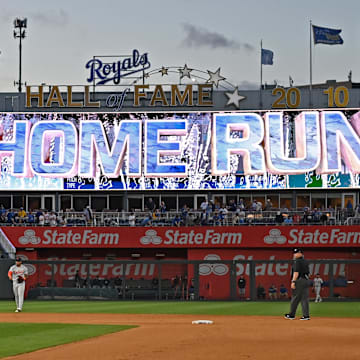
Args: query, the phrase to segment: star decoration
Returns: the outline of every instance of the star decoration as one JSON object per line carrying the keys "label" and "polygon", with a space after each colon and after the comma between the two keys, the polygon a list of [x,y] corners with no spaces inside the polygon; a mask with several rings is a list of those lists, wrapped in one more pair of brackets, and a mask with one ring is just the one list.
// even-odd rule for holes
{"label": "star decoration", "polygon": [[186,63],[184,67],[185,68],[179,69],[178,69],[181,75],[180,74],[180,79],[185,78],[183,77],[187,77],[191,79],[191,77],[190,73],[193,69],[188,68]]}
{"label": "star decoration", "polygon": [[227,106],[231,105],[229,104],[234,104],[238,110],[239,108],[239,102],[245,99],[247,97],[241,96],[238,92],[238,87],[235,87],[234,91],[232,92],[225,92],[226,96],[228,97],[228,101],[226,105]]}
{"label": "star decoration", "polygon": [[150,77],[149,73],[146,73],[144,76],[145,78],[149,78]]}
{"label": "star decoration", "polygon": [[207,81],[207,83],[213,83],[217,88],[219,84],[219,81],[227,79],[226,78],[221,76],[220,73],[220,67],[219,67],[216,72],[212,72],[208,70],[207,71],[210,77]]}
{"label": "star decoration", "polygon": [[163,66],[159,72],[161,72],[162,76],[167,75],[168,75],[168,68],[166,68]]}

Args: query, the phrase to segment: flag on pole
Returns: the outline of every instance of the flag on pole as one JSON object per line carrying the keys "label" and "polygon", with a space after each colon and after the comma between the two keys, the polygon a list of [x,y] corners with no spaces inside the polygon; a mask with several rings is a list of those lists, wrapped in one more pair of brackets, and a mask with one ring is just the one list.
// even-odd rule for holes
{"label": "flag on pole", "polygon": [[313,25],[312,24],[314,39],[314,44],[321,44],[334,45],[343,44],[343,40],[340,34],[342,30],[340,29],[334,29],[321,27]]}
{"label": "flag on pole", "polygon": [[273,51],[266,49],[261,49],[261,64],[264,65],[273,65]]}

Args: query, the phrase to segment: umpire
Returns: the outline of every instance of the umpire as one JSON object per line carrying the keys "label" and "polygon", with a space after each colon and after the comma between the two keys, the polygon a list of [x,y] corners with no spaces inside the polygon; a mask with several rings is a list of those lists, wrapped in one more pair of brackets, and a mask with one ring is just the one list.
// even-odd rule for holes
{"label": "umpire", "polygon": [[298,248],[293,250],[294,256],[293,255],[294,260],[292,268],[292,274],[291,289],[293,290],[289,314],[285,314],[285,318],[291,320],[295,320],[296,311],[299,304],[301,301],[302,311],[302,316],[299,320],[310,320],[309,311],[309,287],[310,283],[309,278],[309,267],[308,262],[304,259],[304,255],[302,250]]}

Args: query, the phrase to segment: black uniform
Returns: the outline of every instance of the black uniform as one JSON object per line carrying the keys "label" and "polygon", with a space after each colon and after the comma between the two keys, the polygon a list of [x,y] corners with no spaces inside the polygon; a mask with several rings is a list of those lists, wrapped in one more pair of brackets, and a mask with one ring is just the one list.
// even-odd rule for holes
{"label": "black uniform", "polygon": [[302,311],[303,317],[308,318],[309,316],[309,289],[310,284],[309,277],[309,266],[307,261],[303,257],[295,260],[292,268],[292,276],[294,272],[298,272],[299,274],[298,278],[295,283],[296,288],[293,292],[291,301],[290,312],[290,316],[294,317],[296,313],[297,307],[301,301]]}

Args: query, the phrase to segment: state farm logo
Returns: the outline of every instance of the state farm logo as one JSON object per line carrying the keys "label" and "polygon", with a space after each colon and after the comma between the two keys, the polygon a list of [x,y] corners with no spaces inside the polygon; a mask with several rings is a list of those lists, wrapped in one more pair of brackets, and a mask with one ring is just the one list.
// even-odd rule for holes
{"label": "state farm logo", "polygon": [[[34,265],[30,264],[24,264],[24,265],[27,269],[28,271],[28,275],[32,275],[36,273],[36,267]],[[17,255],[17,258],[21,258],[22,260],[23,261],[24,261],[28,260],[27,256],[23,255]]]}
{"label": "state farm logo", "polygon": [[141,237],[140,240],[141,244],[146,245],[152,244],[154,245],[158,245],[162,243],[162,238],[159,236],[158,236],[156,231],[151,229],[145,232],[145,236]]}
{"label": "state farm logo", "polygon": [[41,238],[36,236],[34,230],[25,230],[24,235],[19,238],[19,243],[23,245],[27,245],[29,244],[36,245],[40,243],[41,242]]}
{"label": "state farm logo", "polygon": [[264,239],[264,243],[269,244],[285,244],[287,240],[287,239],[285,236],[281,235],[281,231],[278,229],[272,229],[269,231],[269,235],[265,236]]}
{"label": "state farm logo", "polygon": [[[229,270],[228,266],[224,264],[220,264],[216,263],[218,264],[200,264],[199,267],[199,274],[202,276],[210,275],[213,274],[219,276],[223,276],[227,274]],[[204,260],[221,260],[221,256],[214,254],[210,254],[205,256]]]}

